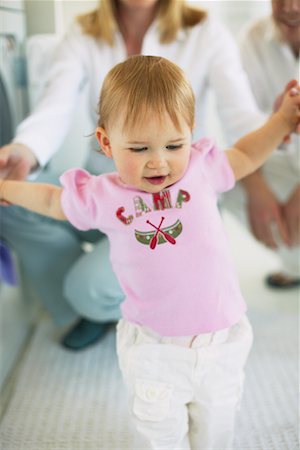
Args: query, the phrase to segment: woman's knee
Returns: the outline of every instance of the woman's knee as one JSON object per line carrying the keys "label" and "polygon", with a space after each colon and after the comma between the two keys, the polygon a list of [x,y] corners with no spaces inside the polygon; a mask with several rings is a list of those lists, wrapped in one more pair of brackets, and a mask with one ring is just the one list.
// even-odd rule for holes
{"label": "woman's knee", "polygon": [[105,260],[96,248],[93,252],[84,254],[72,267],[69,271],[65,279],[64,286],[64,292],[65,296],[76,311],[84,316],[102,320],[117,320],[121,317],[119,307],[124,295],[114,274],[108,258]]}

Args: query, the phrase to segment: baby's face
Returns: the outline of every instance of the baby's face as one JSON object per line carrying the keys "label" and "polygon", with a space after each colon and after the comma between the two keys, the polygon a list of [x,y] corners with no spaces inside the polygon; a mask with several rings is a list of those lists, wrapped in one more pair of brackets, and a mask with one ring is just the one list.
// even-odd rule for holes
{"label": "baby's face", "polygon": [[132,130],[123,128],[124,119],[121,117],[106,130],[98,128],[96,134],[100,144],[104,152],[108,157],[112,157],[114,161],[122,182],[139,190],[151,193],[158,192],[175,183],[183,176],[187,168],[190,158],[191,136],[191,130],[184,119],[180,120],[181,126],[181,131],[178,131],[167,113],[160,119],[151,114],[143,125]]}

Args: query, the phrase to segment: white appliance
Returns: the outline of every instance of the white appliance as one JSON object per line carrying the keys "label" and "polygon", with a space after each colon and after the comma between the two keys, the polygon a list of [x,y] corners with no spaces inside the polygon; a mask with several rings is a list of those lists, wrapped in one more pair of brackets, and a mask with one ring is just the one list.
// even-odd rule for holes
{"label": "white appliance", "polygon": [[[25,60],[23,50],[25,35],[25,20],[22,1],[11,0],[1,1],[0,0],[0,146],[9,142],[13,136],[17,124],[26,116],[28,109]],[[19,287],[11,287],[0,283],[0,389],[5,385],[25,343],[33,320],[33,311],[27,299],[23,296]]]}
{"label": "white appliance", "polygon": [[0,3],[0,145],[6,144],[13,137],[16,126],[26,115],[28,111],[26,72],[25,58],[23,50],[25,35],[25,19],[21,1],[2,1]]}

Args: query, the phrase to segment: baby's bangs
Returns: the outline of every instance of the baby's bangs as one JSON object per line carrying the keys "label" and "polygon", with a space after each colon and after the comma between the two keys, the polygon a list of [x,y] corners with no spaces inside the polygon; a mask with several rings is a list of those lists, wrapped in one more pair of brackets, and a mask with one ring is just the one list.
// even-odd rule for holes
{"label": "baby's bangs", "polygon": [[195,102],[193,92],[181,69],[169,61],[159,57],[141,56],[135,56],[118,65],[110,71],[104,83],[100,100],[102,117],[104,122],[114,120],[118,114],[124,114],[123,128],[135,129],[147,123],[150,114],[159,121],[163,118],[167,112],[176,129],[181,131],[181,124],[184,119],[192,130],[194,124]]}
{"label": "baby's bangs", "polygon": [[146,106],[138,106],[134,105],[134,106],[126,111],[126,117],[123,126],[123,130],[135,131],[149,122],[149,117],[157,119],[158,123],[163,123],[166,114],[169,116],[175,127],[178,131],[182,131],[180,124],[180,115],[174,111],[170,111],[163,107],[154,109]]}

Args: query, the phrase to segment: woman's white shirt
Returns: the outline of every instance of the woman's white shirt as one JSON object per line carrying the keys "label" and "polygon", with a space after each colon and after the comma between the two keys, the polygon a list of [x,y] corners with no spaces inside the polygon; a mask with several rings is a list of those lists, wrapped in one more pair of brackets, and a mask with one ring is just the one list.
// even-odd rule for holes
{"label": "woman's white shirt", "polygon": [[[193,87],[196,98],[196,126],[194,132],[195,140],[205,134],[206,101],[209,88],[213,90],[217,100],[217,108],[228,144],[232,144],[238,137],[260,125],[266,117],[258,111],[245,73],[242,68],[237,47],[229,32],[215,19],[209,17],[201,23],[193,27],[180,31],[172,43],[164,44],[160,43],[157,31],[157,22],[152,23],[145,36],[141,54],[162,56],[178,64],[185,72]],[[45,91],[39,103],[31,115],[19,125],[15,141],[23,143],[33,150],[41,166],[45,165],[59,148],[70,127],[80,91],[84,84],[88,82],[89,102],[89,110],[92,122],[96,124],[97,116],[97,105],[102,84],[107,72],[116,64],[126,59],[126,49],[121,34],[116,32],[115,46],[111,47],[103,41],[82,33],[78,25],[74,23],[58,47],[52,62]],[[107,171],[101,169],[101,158],[97,158],[98,164],[97,171]]]}

